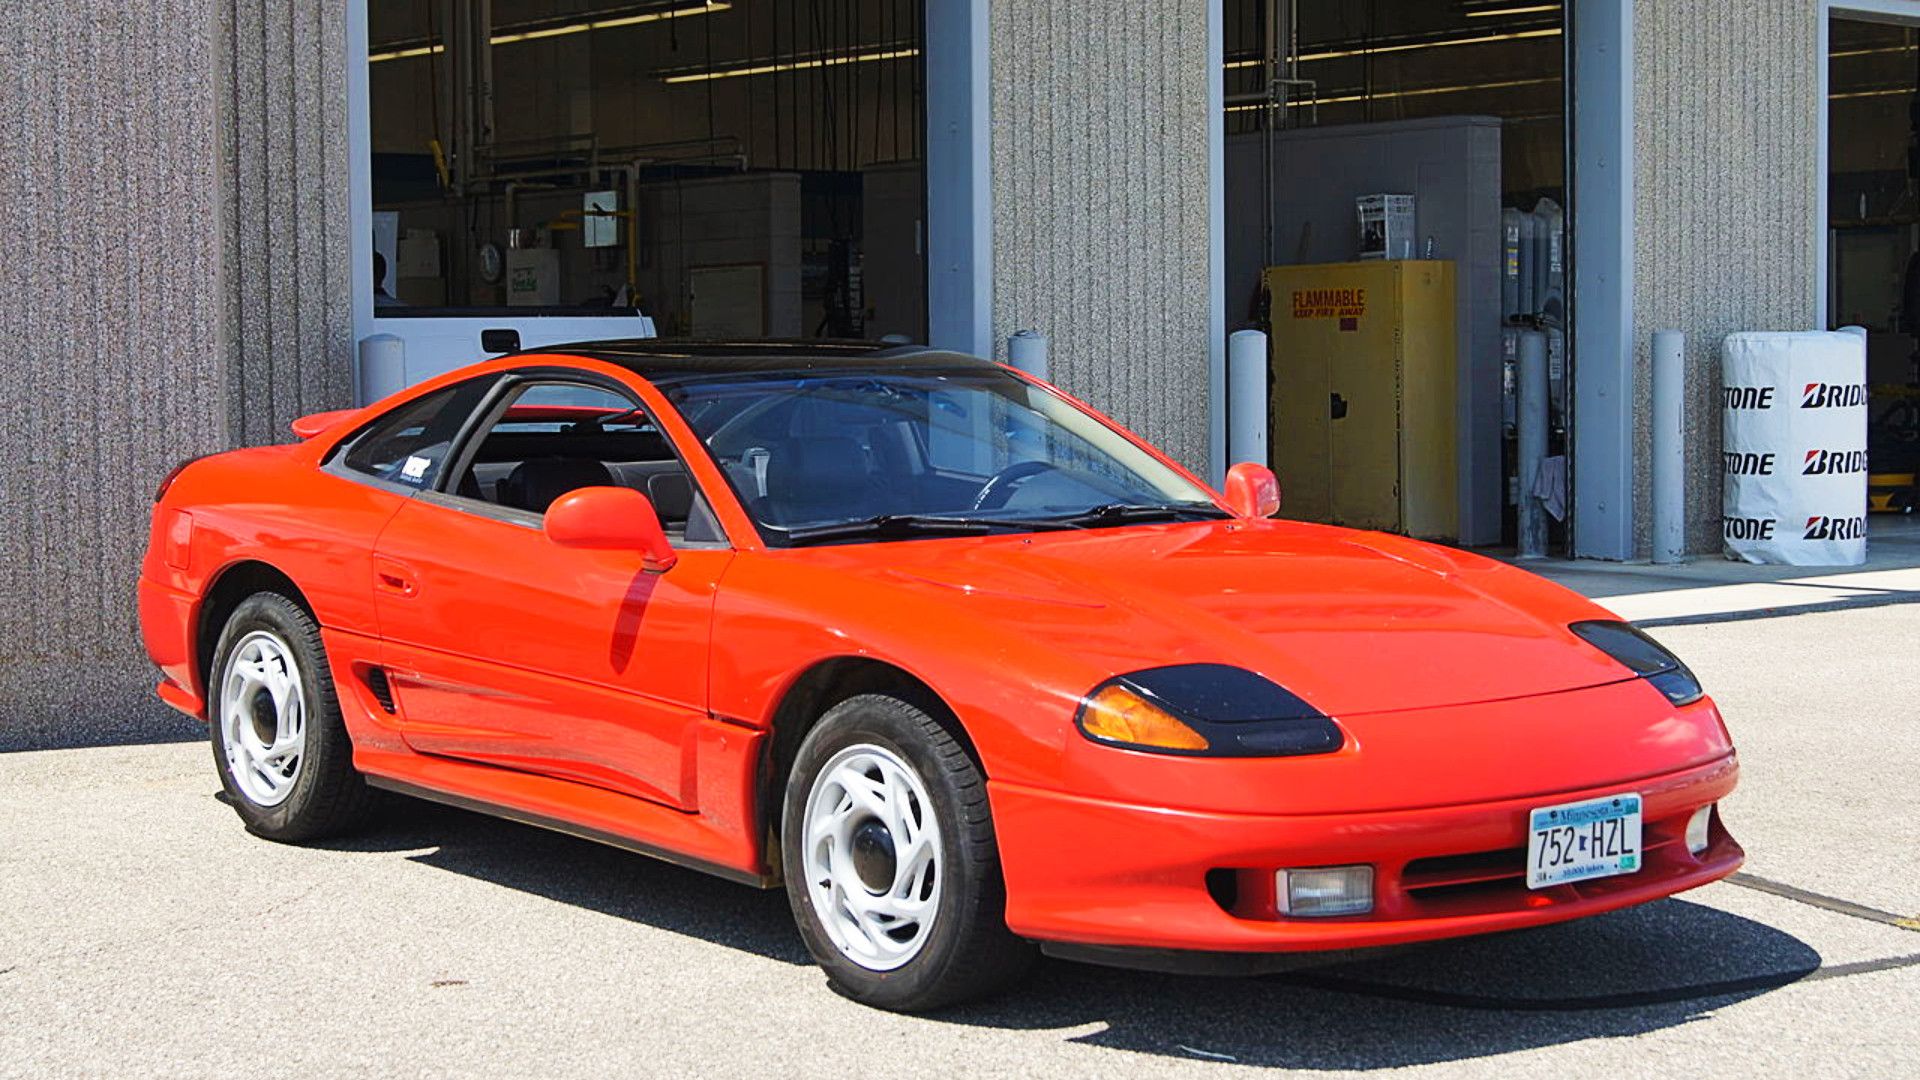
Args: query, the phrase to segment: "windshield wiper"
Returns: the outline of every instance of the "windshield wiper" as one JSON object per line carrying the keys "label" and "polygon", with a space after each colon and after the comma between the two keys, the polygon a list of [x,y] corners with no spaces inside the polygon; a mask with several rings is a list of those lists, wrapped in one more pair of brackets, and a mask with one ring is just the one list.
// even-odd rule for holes
{"label": "windshield wiper", "polygon": [[939,535],[980,535],[1001,529],[1024,530],[1055,530],[1081,528],[1077,522],[1055,519],[1028,519],[889,513],[858,520],[787,529],[784,535],[789,543],[796,544],[860,537],[899,538]]}
{"label": "windshield wiper", "polygon": [[1104,524],[1139,523],[1162,521],[1215,520],[1229,517],[1225,512],[1209,504],[1181,503],[1150,504],[1109,503],[1051,520],[1080,527]]}
{"label": "windshield wiper", "polygon": [[982,535],[998,530],[1028,531],[1075,529],[1114,524],[1225,519],[1231,515],[1207,504],[1142,504],[1110,503],[1067,515],[1033,518],[977,517],[899,513],[888,513],[857,520],[791,528],[783,533],[789,545],[854,538],[903,538],[944,535]]}

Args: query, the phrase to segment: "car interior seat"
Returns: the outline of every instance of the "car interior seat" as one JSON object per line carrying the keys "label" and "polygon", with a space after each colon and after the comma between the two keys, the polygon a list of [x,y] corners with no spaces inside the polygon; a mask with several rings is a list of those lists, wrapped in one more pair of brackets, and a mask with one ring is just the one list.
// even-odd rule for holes
{"label": "car interior seat", "polygon": [[553,502],[570,491],[589,486],[615,486],[612,474],[605,464],[597,460],[582,458],[545,457],[529,459],[518,464],[499,484],[498,493],[501,504],[543,515]]}
{"label": "car interior seat", "polygon": [[855,519],[869,515],[875,500],[867,453],[855,439],[843,436],[809,436],[793,438],[771,451],[767,466],[767,500],[773,519],[786,524],[832,519]]}

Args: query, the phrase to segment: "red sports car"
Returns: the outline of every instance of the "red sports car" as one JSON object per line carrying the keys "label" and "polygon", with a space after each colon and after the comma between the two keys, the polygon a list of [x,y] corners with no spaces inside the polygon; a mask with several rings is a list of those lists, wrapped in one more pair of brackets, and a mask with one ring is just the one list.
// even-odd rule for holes
{"label": "red sports car", "polygon": [[1264,467],[1237,465],[1221,494],[1085,405],[1004,366],[947,352],[852,345],[606,342],[511,356],[453,372],[366,408],[302,418],[298,443],[221,453],[179,467],[160,486],[137,596],[163,699],[210,724],[216,769],[247,829],[272,840],[306,841],[357,826],[385,788],[629,847],[765,888],[784,884],[806,943],[841,993],[887,1009],[926,1009],[1001,988],[1040,952],[1106,963],[1246,970],[1301,951],[1395,944],[1551,923],[1660,898],[1729,875],[1744,858],[1714,809],[1736,782],[1736,756],[1719,714],[1686,667],[1657,643],[1576,595],[1497,561],[1398,537],[1273,519],[1280,493]]}

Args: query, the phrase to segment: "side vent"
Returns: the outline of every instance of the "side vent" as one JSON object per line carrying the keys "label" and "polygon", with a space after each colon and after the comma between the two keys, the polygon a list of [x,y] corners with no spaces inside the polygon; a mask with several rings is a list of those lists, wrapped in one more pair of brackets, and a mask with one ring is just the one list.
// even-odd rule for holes
{"label": "side vent", "polygon": [[365,682],[386,713],[393,715],[396,711],[395,702],[387,673],[382,668],[373,667],[366,670]]}

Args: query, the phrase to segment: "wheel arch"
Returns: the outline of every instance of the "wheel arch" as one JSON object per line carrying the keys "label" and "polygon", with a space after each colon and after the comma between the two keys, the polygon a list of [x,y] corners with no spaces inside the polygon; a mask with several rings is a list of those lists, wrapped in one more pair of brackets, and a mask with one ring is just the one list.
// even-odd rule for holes
{"label": "wheel arch", "polygon": [[284,571],[260,559],[242,559],[220,570],[206,588],[195,625],[194,644],[195,668],[204,691],[212,685],[211,668],[221,629],[236,608],[248,597],[261,592],[279,593],[304,610],[311,618],[314,614],[312,606],[301,589]]}
{"label": "wheel arch", "polygon": [[867,656],[844,655],[817,660],[798,675],[786,688],[773,712],[758,787],[761,827],[769,866],[778,874],[782,787],[806,735],[833,706],[862,694],[886,694],[926,711],[957,740],[984,777],[989,773],[972,738],[954,710],[927,681],[892,663]]}

